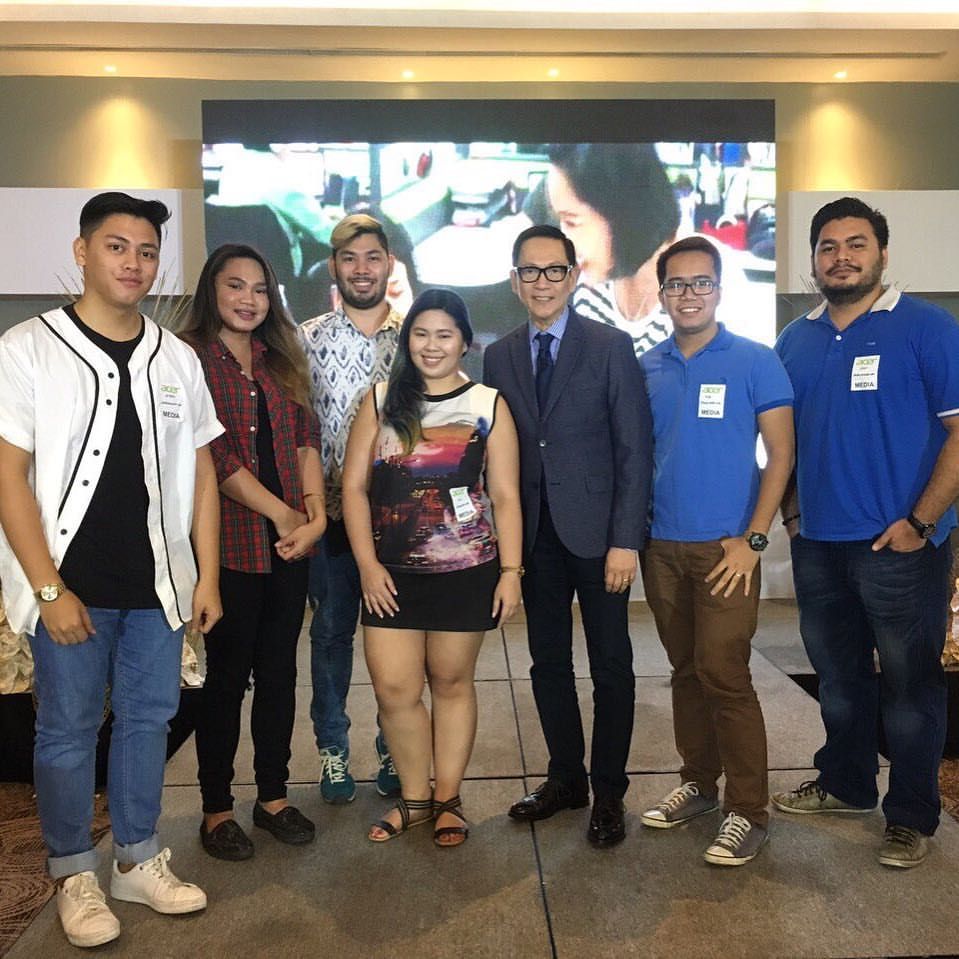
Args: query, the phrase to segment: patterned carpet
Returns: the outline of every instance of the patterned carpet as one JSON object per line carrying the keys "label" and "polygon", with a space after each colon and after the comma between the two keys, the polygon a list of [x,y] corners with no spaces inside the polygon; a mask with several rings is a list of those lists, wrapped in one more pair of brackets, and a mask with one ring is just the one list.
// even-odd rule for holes
{"label": "patterned carpet", "polygon": [[[4,955],[52,895],[54,886],[44,870],[45,853],[37,817],[32,785],[3,782],[0,786],[0,956]],[[96,797],[94,827],[94,840],[98,841],[109,828],[109,817],[105,795]]]}

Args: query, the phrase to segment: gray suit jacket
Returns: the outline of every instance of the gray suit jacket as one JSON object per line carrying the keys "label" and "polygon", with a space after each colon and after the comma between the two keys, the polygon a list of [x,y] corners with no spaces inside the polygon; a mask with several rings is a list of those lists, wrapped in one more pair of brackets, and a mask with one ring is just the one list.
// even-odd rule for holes
{"label": "gray suit jacket", "polygon": [[521,497],[524,514],[524,548],[528,554],[535,541],[540,511],[541,478],[545,477],[550,513],[559,538],[572,554],[582,557],[602,557],[610,546],[639,549],[645,540],[652,470],[652,419],[644,378],[628,335],[604,324],[582,318],[570,309],[566,331],[561,341],[545,410],[541,416],[537,403],[527,323],[521,325],[486,349],[484,359],[484,382],[502,392],[518,427],[521,463]]}

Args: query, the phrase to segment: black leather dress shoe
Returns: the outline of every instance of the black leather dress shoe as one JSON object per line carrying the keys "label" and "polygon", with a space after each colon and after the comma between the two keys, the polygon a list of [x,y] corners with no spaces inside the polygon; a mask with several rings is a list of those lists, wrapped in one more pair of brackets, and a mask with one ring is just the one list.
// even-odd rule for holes
{"label": "black leather dress shoe", "polygon": [[254,825],[267,830],[279,841],[292,845],[302,845],[313,841],[315,837],[315,825],[293,806],[287,806],[275,814],[269,814],[257,801],[254,805],[253,814],[253,821]]}
{"label": "black leather dress shoe", "polygon": [[232,818],[219,823],[213,830],[208,831],[204,821],[200,826],[200,840],[205,851],[215,858],[228,861],[243,861],[251,858],[254,854],[254,848],[253,844],[240,825]]}
{"label": "black leather dress shoe", "polygon": [[588,841],[597,846],[612,846],[622,841],[626,836],[624,803],[619,799],[614,797],[599,797],[594,800],[587,835]]}
{"label": "black leather dress shoe", "polygon": [[571,788],[555,780],[548,779],[531,793],[510,807],[508,815],[513,819],[526,822],[543,820],[564,809],[583,808],[589,804],[589,789],[584,786],[578,789]]}

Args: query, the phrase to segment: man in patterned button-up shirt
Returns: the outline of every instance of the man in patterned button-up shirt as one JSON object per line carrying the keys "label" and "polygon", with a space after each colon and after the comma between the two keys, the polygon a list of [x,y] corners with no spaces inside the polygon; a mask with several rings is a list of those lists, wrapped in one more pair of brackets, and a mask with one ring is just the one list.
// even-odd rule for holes
{"label": "man in patterned button-up shirt", "polygon": [[[348,544],[342,519],[341,476],[349,431],[362,398],[373,384],[388,379],[402,318],[385,300],[394,262],[382,224],[364,213],[345,217],[332,232],[329,271],[339,290],[339,306],[332,312],[305,322],[297,329],[309,360],[315,410],[321,423],[321,452],[326,482],[327,531],[311,564],[309,596],[314,613],[310,629],[313,694],[311,716],[322,765],[320,784],[322,797],[330,803],[349,803],[355,795],[355,784],[349,770],[349,719],[345,707],[352,674],[353,640],[361,596],[358,570]],[[398,793],[399,783],[381,732],[375,741],[380,763],[376,789],[383,795]]]}

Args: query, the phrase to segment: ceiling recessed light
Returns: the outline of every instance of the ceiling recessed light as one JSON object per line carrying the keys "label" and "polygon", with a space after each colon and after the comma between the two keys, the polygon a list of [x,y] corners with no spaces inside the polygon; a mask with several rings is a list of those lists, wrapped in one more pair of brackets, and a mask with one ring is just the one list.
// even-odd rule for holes
{"label": "ceiling recessed light", "polygon": [[547,73],[548,77],[553,78],[557,78],[560,74],[560,70],[554,67],[549,69]]}
{"label": "ceiling recessed light", "polygon": [[104,66],[104,71],[107,73],[117,73],[117,66],[112,64],[108,64]]}
{"label": "ceiling recessed light", "polygon": [[410,69],[403,70],[401,75],[404,80],[412,80],[415,76],[415,72]]}
{"label": "ceiling recessed light", "polygon": [[846,70],[838,70],[833,75],[834,79],[838,80],[842,80],[846,79],[848,75]]}

